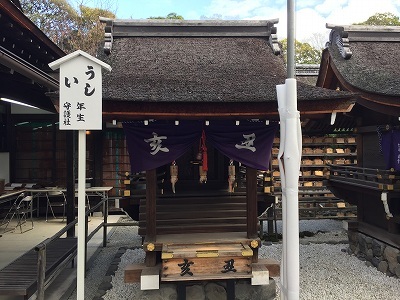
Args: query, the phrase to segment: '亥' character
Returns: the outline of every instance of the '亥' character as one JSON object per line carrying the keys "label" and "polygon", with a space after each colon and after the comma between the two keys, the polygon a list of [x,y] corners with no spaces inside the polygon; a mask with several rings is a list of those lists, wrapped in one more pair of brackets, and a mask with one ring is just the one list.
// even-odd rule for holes
{"label": "'\u4ea5' character", "polygon": [[148,139],[144,139],[145,142],[150,143],[151,151],[151,155],[155,155],[156,154],[160,151],[165,152],[169,152],[169,150],[167,147],[163,147],[162,145],[162,141],[167,139],[167,137],[165,136],[158,136],[158,134],[154,132],[153,133],[153,137]]}

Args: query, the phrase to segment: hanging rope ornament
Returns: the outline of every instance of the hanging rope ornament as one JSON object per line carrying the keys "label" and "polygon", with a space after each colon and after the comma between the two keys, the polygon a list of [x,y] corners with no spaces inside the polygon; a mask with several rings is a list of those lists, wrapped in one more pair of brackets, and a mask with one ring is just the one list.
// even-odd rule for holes
{"label": "hanging rope ornament", "polygon": [[236,174],[235,169],[235,165],[233,164],[233,160],[230,160],[230,163],[228,167],[228,174],[229,192],[232,193],[233,193],[234,189],[234,184],[236,179],[235,176]]}
{"label": "hanging rope ornament", "polygon": [[200,146],[199,153],[201,153],[201,159],[202,163],[199,166],[200,183],[206,183],[207,181],[208,161],[207,153],[206,140],[205,132],[203,129],[200,142]]}
{"label": "hanging rope ornament", "polygon": [[173,161],[171,166],[170,167],[170,172],[172,188],[173,193],[175,194],[175,185],[178,180],[178,166],[177,166],[175,161]]}

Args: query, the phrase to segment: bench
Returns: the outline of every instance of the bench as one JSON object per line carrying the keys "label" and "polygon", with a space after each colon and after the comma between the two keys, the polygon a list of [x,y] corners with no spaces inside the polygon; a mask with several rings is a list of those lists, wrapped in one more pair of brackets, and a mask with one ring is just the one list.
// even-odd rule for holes
{"label": "bench", "polygon": [[[29,299],[37,292],[38,288],[37,279],[38,281],[38,252],[36,246],[12,262],[1,270],[0,271],[0,295],[15,296],[20,296],[24,299]],[[70,261],[75,258],[77,249],[77,238],[58,238],[51,241],[46,245],[46,257],[45,280],[45,285],[48,285],[61,271]]]}

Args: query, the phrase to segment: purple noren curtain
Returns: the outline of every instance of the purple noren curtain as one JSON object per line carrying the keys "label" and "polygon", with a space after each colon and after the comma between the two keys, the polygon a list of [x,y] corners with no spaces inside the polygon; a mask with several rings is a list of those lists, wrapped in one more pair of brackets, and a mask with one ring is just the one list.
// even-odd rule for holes
{"label": "purple noren curtain", "polygon": [[228,157],[245,165],[256,169],[265,170],[269,169],[269,160],[274,136],[278,127],[277,122],[267,125],[262,121],[240,121],[240,125],[236,125],[234,120],[212,120],[208,126],[203,125],[203,121],[181,121],[177,126],[173,121],[154,121],[145,126],[143,122],[128,122],[123,124],[127,142],[131,165],[131,169],[133,173],[153,169],[172,162],[185,153],[195,142],[199,142],[203,128],[205,131],[207,141],[211,143],[215,148]]}
{"label": "purple noren curtain", "polygon": [[175,125],[174,122],[162,121],[154,121],[145,126],[143,122],[128,123],[124,123],[123,127],[126,135],[127,145],[129,153],[131,166],[131,171],[134,173],[153,169],[172,162],[189,150],[192,144],[200,139],[202,124],[200,121],[196,122],[180,121],[179,125]]}
{"label": "purple noren curtain", "polygon": [[396,130],[391,130],[393,131],[386,132],[382,134],[382,142],[381,140],[382,150],[387,169],[393,168],[394,170],[399,171],[400,171],[400,131]]}
{"label": "purple noren curtain", "polygon": [[278,125],[276,122],[266,126],[265,121],[240,121],[239,125],[235,125],[235,121],[212,121],[209,126],[205,126],[205,130],[208,141],[222,153],[231,159],[235,160],[249,167],[262,170],[268,170],[271,150],[274,138]]}

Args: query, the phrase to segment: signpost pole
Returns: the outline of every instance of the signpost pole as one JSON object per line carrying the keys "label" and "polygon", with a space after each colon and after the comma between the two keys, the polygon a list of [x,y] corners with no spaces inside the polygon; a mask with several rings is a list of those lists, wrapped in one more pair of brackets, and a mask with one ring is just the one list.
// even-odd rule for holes
{"label": "signpost pole", "polygon": [[85,270],[86,266],[85,255],[86,240],[85,233],[85,224],[86,220],[85,215],[85,193],[86,171],[86,130],[79,130],[78,143],[78,234],[77,257],[77,299],[84,299],[85,281]]}
{"label": "signpost pole", "polygon": [[59,114],[59,126],[60,130],[78,130],[78,225],[77,248],[77,299],[81,300],[85,299],[84,295],[85,287],[86,253],[86,225],[85,202],[86,166],[86,130],[102,130],[102,83],[101,68],[111,71],[111,66],[99,60],[80,50],[78,50],[48,64],[53,70],[60,69],[60,98],[58,106]]}

